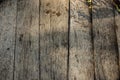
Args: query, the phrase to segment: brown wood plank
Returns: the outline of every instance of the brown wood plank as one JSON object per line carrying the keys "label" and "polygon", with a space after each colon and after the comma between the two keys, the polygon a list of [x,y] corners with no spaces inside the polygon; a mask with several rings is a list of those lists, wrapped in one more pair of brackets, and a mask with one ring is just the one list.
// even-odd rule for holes
{"label": "brown wood plank", "polygon": [[66,80],[67,78],[67,63],[68,45],[68,13],[68,0],[41,0],[40,17],[40,60],[41,68],[40,66],[41,74],[41,80]]}
{"label": "brown wood plank", "polygon": [[117,44],[115,31],[114,20],[114,14],[113,10],[114,11],[112,6],[110,0],[93,0],[93,5],[94,3],[92,15],[93,15],[93,26],[94,46],[95,68],[95,73],[96,79],[94,80],[119,80],[118,77],[119,79],[118,62],[118,55],[117,48],[116,44]]}
{"label": "brown wood plank", "polygon": [[70,61],[69,72],[69,80],[94,80],[94,66],[93,49],[92,43],[91,28],[91,21],[90,23],[91,18],[90,16],[88,7],[86,3],[86,0],[71,0],[70,3],[70,14],[71,12],[70,16],[71,18],[70,25],[71,23],[70,28],[70,59],[69,63]]}
{"label": "brown wood plank", "polygon": [[15,73],[14,73],[15,75],[14,80],[39,80],[39,52],[38,54],[39,48],[39,0],[17,0],[18,5],[17,12],[17,21],[16,38],[16,42],[15,59]]}
{"label": "brown wood plank", "polygon": [[13,80],[13,72],[14,68],[13,70],[14,56],[14,50],[15,34],[16,18],[16,0],[2,0],[4,1],[0,2],[0,80]]}

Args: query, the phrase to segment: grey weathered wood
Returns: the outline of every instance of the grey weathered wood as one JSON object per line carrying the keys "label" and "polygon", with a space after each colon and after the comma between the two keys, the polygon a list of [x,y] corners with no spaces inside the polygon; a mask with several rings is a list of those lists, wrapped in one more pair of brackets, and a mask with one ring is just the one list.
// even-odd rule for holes
{"label": "grey weathered wood", "polygon": [[117,43],[119,55],[119,76],[120,74],[120,13],[118,13],[115,9],[115,28],[117,37],[117,41],[118,45]]}
{"label": "grey weathered wood", "polygon": [[93,15],[93,26],[94,46],[95,68],[95,74],[96,80],[119,80],[118,77],[119,79],[118,62],[118,53],[116,48],[117,48],[116,44],[117,44],[115,31],[114,20],[114,15],[113,8],[111,4],[110,0],[93,0],[93,5],[94,3],[92,15]]}
{"label": "grey weathered wood", "polygon": [[67,63],[68,45],[68,13],[68,0],[41,0],[40,17],[40,62],[41,66],[40,68],[41,74],[41,80],[66,80],[67,78]]}
{"label": "grey weathered wood", "polygon": [[0,80],[13,80],[13,72],[14,68],[13,70],[14,56],[14,50],[15,34],[16,18],[16,0],[3,0],[1,4],[0,2]]}
{"label": "grey weathered wood", "polygon": [[15,67],[14,80],[39,80],[39,52],[38,54],[39,50],[39,0],[17,0],[18,5],[17,12],[17,20],[16,37],[16,41],[15,58]]}
{"label": "grey weathered wood", "polygon": [[69,63],[70,61],[69,72],[69,80],[94,80],[94,67],[93,50],[92,42],[91,29],[91,24],[90,19],[91,21],[90,17],[91,18],[90,16],[88,7],[86,3],[86,0],[71,0],[70,3],[70,14],[71,12],[70,17],[71,17],[70,26],[70,59]]}

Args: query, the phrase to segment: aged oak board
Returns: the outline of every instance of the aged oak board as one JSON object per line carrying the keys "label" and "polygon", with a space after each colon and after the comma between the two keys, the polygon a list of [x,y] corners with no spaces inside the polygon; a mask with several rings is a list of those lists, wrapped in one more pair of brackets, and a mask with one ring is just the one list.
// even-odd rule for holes
{"label": "aged oak board", "polygon": [[119,73],[118,66],[119,68],[118,61],[118,53],[116,45],[117,44],[115,31],[114,20],[114,12],[112,4],[111,6],[111,1],[109,0],[93,0],[93,8],[92,12],[93,26],[94,45],[94,55],[95,61],[94,59],[95,63],[95,79],[98,80],[118,80],[119,78]]}
{"label": "aged oak board", "polygon": [[0,3],[0,80],[13,80],[14,64],[14,56],[15,40],[15,35],[16,19],[16,7],[17,9],[16,5],[17,6],[16,2],[18,1],[14,0],[11,0],[9,1],[4,1]]}
{"label": "aged oak board", "polygon": [[68,0],[41,0],[40,13],[40,72],[41,70],[40,74],[41,80],[67,80],[67,70],[68,48]]}
{"label": "aged oak board", "polygon": [[15,54],[15,65],[14,80],[39,80],[39,0],[17,0],[17,21],[16,26],[17,24],[16,29],[16,37]]}
{"label": "aged oak board", "polygon": [[115,27],[117,38],[117,43],[119,44],[117,44],[119,56],[119,77],[120,75],[120,15],[115,9]]}
{"label": "aged oak board", "polygon": [[70,69],[69,74],[69,80],[94,80],[94,62],[93,51],[92,38],[91,19],[91,14],[90,16],[88,5],[87,5],[85,0],[70,0],[70,47],[69,45],[70,49],[70,55],[69,64],[70,62],[69,71]]}

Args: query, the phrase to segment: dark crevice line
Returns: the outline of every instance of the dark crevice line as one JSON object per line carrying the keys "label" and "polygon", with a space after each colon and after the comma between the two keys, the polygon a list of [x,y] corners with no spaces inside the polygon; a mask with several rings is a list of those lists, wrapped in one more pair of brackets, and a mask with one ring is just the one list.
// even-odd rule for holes
{"label": "dark crevice line", "polygon": [[40,44],[40,17],[41,5],[41,0],[39,0],[39,36],[38,49],[38,54],[39,58],[38,56],[39,60],[38,63],[39,61],[39,80],[41,80],[41,62],[40,55],[41,57],[40,49],[41,51],[40,47],[41,49]]}
{"label": "dark crevice line", "polygon": [[92,8],[89,8],[88,6],[90,18],[90,23],[91,33],[91,37],[92,49],[93,61],[94,73],[93,72],[94,80],[96,80],[95,69],[95,60],[94,47],[94,37],[93,24],[93,16],[92,12],[93,14],[93,9],[92,4],[93,6],[93,0],[92,0],[91,5]]}
{"label": "dark crevice line", "polygon": [[115,46],[117,54],[117,56],[116,54],[117,58],[118,69],[119,73],[118,71],[119,78],[117,79],[120,80],[120,70],[119,65],[120,67],[119,62],[119,58],[120,60],[119,55],[119,47],[118,43],[117,34],[116,25],[117,27],[115,18],[116,14],[115,7],[113,5],[113,9],[114,21],[114,29],[115,35],[115,39],[116,43],[115,41]]}
{"label": "dark crevice line", "polygon": [[16,16],[15,29],[15,37],[14,50],[14,56],[13,69],[13,80],[15,80],[15,67],[16,55],[16,44],[17,32],[17,21],[18,13],[17,15],[18,9],[18,0],[16,0]]}
{"label": "dark crevice line", "polygon": [[71,14],[70,5],[70,0],[67,1],[69,1],[68,4],[68,49],[67,62],[67,80],[69,80],[69,67],[70,65],[69,66],[70,60],[69,62],[70,52],[70,14],[71,16],[70,12]]}

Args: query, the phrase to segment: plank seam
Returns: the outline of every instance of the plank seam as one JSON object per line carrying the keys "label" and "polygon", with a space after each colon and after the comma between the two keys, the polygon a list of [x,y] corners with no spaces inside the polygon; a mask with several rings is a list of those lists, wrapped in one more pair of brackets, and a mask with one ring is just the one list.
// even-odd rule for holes
{"label": "plank seam", "polygon": [[14,45],[15,43],[14,48],[14,56],[13,69],[13,80],[15,80],[15,62],[16,58],[15,60],[16,52],[16,44],[17,32],[17,21],[18,13],[17,15],[18,9],[18,0],[16,2],[16,20],[15,33],[15,41]]}
{"label": "plank seam", "polygon": [[41,0],[39,0],[39,45],[38,43],[39,48],[38,52],[39,58],[39,80],[41,80],[41,62],[40,57],[41,55],[40,50],[41,52],[40,45],[40,17],[41,5]]}
{"label": "plank seam", "polygon": [[[88,6],[89,10],[90,20],[91,25],[90,23],[91,31],[91,38],[92,48],[93,52],[92,50],[93,54],[93,60],[94,72],[94,80],[96,80],[95,77],[95,59],[94,55],[95,57],[94,50],[94,38],[93,25],[93,18],[92,11],[93,13],[93,8],[91,5],[91,7],[90,9]],[[92,6],[93,5],[93,0],[91,2],[91,3]]]}
{"label": "plank seam", "polygon": [[68,0],[68,50],[67,63],[67,80],[69,80],[69,63],[70,51],[70,10],[71,12],[70,7],[70,0]]}

